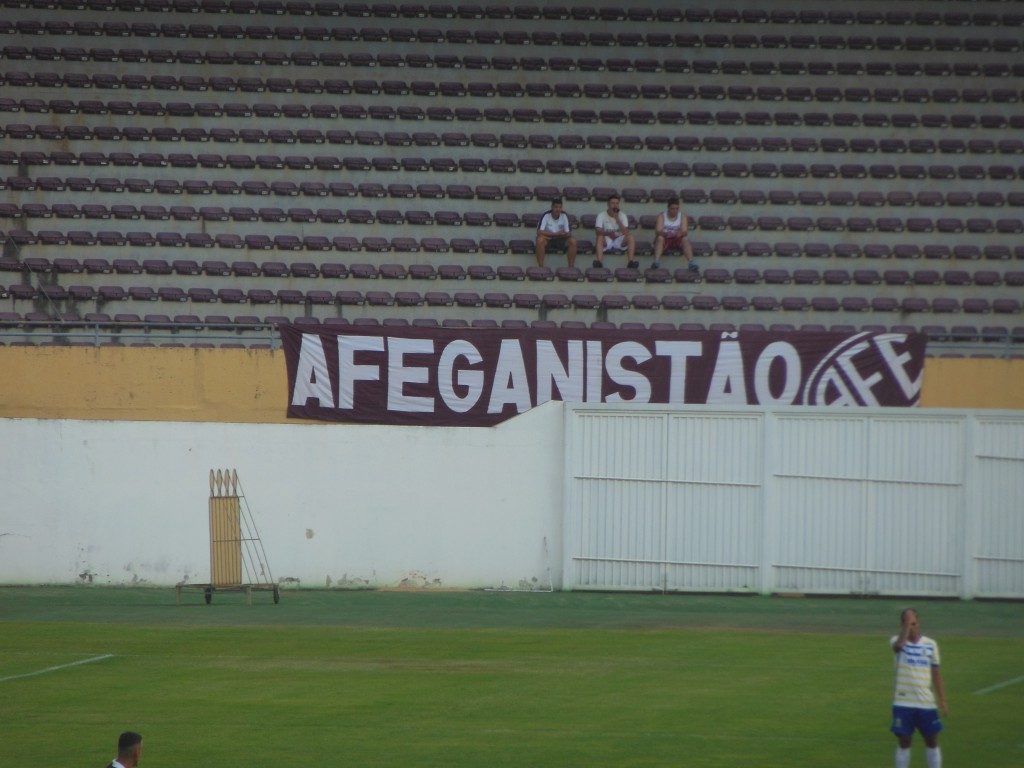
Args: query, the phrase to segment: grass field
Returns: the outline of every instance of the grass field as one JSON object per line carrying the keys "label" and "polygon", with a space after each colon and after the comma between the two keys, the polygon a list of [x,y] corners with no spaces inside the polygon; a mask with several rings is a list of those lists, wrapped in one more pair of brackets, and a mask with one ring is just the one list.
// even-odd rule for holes
{"label": "grass field", "polygon": [[[249,607],[239,595],[218,595],[209,607],[194,592],[177,608],[172,589],[62,588],[0,588],[0,766],[105,766],[119,731],[135,729],[145,736],[144,768],[209,764],[224,768],[310,764],[330,766],[487,766],[890,766],[894,741],[888,729],[892,672],[887,640],[897,626],[898,601],[654,595],[288,591],[276,607],[264,593]],[[978,693],[1024,675],[1024,605],[1011,603],[918,602],[924,631],[940,642],[951,711],[942,740],[946,766],[1024,766],[1024,680]],[[61,666],[109,654],[113,656],[77,666]]]}

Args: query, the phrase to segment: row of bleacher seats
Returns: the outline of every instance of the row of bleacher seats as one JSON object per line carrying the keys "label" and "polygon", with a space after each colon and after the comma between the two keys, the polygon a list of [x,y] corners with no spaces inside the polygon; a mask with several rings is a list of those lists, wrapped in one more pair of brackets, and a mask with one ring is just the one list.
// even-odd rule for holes
{"label": "row of bleacher seats", "polygon": [[[708,124],[715,118],[709,114],[689,115],[678,110],[616,109],[537,109],[530,107],[422,107],[411,104],[383,105],[304,103],[279,104],[267,102],[203,102],[119,101],[21,98],[3,97],[0,101],[0,112],[51,114],[127,115],[218,118],[223,117],[302,118],[393,121],[559,123],[597,124]],[[780,102],[923,103],[1019,103],[1021,92],[1016,89],[964,89],[826,88],[759,86],[655,86],[666,91],[676,100],[720,100]],[[795,124],[804,123],[803,118],[784,116],[755,115],[752,119],[780,124],[779,119]],[[442,95],[444,83],[425,82],[419,95]],[[351,87],[347,81],[336,81],[338,90]],[[822,125],[834,121],[835,117],[823,119]],[[622,86],[631,90],[638,86]]]}
{"label": "row of bleacher seats", "polygon": [[[372,67],[405,67],[410,69],[481,70],[539,72],[590,72],[753,75],[875,77],[1000,77],[1021,76],[1024,66],[1017,63],[964,61],[861,61],[705,59],[630,57],[524,57],[439,54],[413,54],[340,52],[282,51],[111,48],[7,45],[0,47],[0,59],[15,61],[117,62],[223,66]],[[143,76],[86,75],[82,73],[67,73],[61,81],[68,87],[127,87],[202,90],[202,78],[163,76],[156,82]],[[216,90],[223,86],[230,91],[230,77],[211,78],[206,87]],[[277,82],[263,85],[265,90],[289,87],[280,81],[288,78],[275,78]],[[236,88],[243,89],[256,85],[234,83]],[[45,75],[41,85],[47,85],[52,79]]]}
{"label": "row of bleacher seats", "polygon": [[99,292],[88,286],[78,286],[75,292],[52,285],[50,291],[33,296],[23,295],[15,298],[56,302],[96,302],[99,307],[122,301],[180,303],[219,303],[223,304],[353,306],[365,304],[372,306],[447,306],[536,309],[542,305],[550,309],[576,308],[581,309],[652,309],[713,311],[719,309],[734,311],[754,310],[761,311],[876,313],[989,314],[1020,315],[1020,300],[1000,299],[1001,305],[979,299],[905,297],[901,301],[892,297],[834,296],[773,296],[658,294],[646,293],[616,294],[521,293],[458,291],[453,294],[445,291],[418,291],[342,290],[338,291],[281,289],[276,292],[264,289],[192,289],[184,295],[164,296],[147,286],[134,286],[128,291],[119,286],[102,286]]}
{"label": "row of bleacher seats", "polygon": [[[319,318],[304,318],[209,315],[202,317],[194,315],[145,315],[124,314],[120,321],[100,313],[88,322],[84,318],[54,319],[41,314],[33,317],[0,321],[0,327],[8,330],[21,328],[30,331],[8,346],[103,346],[221,348],[272,348],[279,345],[276,338],[270,343],[259,340],[267,337],[253,331],[268,331],[283,324],[292,324],[304,329],[324,328],[330,330],[349,327],[506,328],[542,328],[625,330],[741,332],[827,332],[850,334],[859,331],[905,333],[917,332],[919,328],[902,324],[890,326],[879,324],[830,324],[806,323],[799,326],[789,323],[684,323],[625,321],[620,322],[571,320],[527,320],[520,318],[443,318],[423,317],[407,318],[385,317],[326,318],[321,324]],[[931,325],[921,329],[931,341],[1002,343],[1019,343],[1024,340],[1024,327],[958,325],[951,327]],[[242,341],[218,344],[194,341],[188,344],[171,342],[155,343],[161,338],[206,338],[210,331],[231,332]],[[48,341],[36,341],[32,337],[47,329],[61,333]],[[87,341],[91,329],[104,332],[94,341]],[[153,342],[128,343],[128,339],[153,337]],[[965,357],[963,353],[940,353],[940,357]],[[969,357],[994,357],[986,352],[973,352]],[[1006,358],[1020,359],[1023,355],[1011,352]],[[87,329],[86,333],[71,334],[80,329]]]}
{"label": "row of bleacher seats", "polygon": [[25,20],[0,20],[0,35],[35,36],[127,37],[169,39],[318,41],[384,43],[408,43],[522,46],[692,48],[714,49],[879,50],[998,52],[1014,52],[1021,50],[1021,41],[1013,37],[904,35],[739,33],[641,32],[514,30],[498,31],[491,26],[474,29],[457,28],[367,27],[341,27],[249,24],[194,24],[108,21]]}
{"label": "row of bleacher seats", "polygon": [[967,11],[882,11],[867,9],[856,11],[831,8],[827,10],[812,9],[704,8],[688,8],[632,6],[461,4],[306,2],[273,0],[132,0],[4,0],[0,6],[13,9],[21,8],[164,13],[168,12],[253,15],[346,16],[357,18],[379,18],[492,19],[659,22],[782,24],[888,25],[955,26],[1024,26],[1024,14],[1016,12]]}
{"label": "row of bleacher seats", "polygon": [[[492,185],[475,185],[467,193],[464,185],[448,185],[438,190],[389,184],[385,187],[386,197],[413,198],[424,192],[427,199],[483,200],[544,201],[559,197],[572,202],[602,201],[618,193],[627,204],[665,203],[670,197],[679,197],[684,205],[746,206],[861,207],[1020,207],[1024,202],[1021,192],[978,191],[952,191],[862,190],[855,193],[849,190],[737,189],[607,187]],[[188,195],[356,198],[362,193],[358,185],[346,182],[280,181],[188,180],[99,177],[12,177],[0,178],[0,190],[82,193]],[[173,206],[124,204],[107,206],[100,203],[76,204],[55,202],[49,207],[45,203],[3,204],[1,219],[21,216],[104,219],[199,220],[253,219],[247,206]],[[372,223],[378,219],[387,223],[424,225],[435,224],[433,211],[381,209],[368,214],[361,208],[355,216],[337,208],[266,208],[266,217],[275,220]],[[472,221],[451,219],[439,223],[513,227],[525,225],[514,211],[481,211]],[[364,196],[381,198],[378,187],[363,187]],[[257,219],[265,216],[263,207],[253,210]],[[644,227],[649,226],[643,216],[635,222]],[[569,211],[571,226],[579,223]],[[453,212],[460,217],[473,212]]]}
{"label": "row of bleacher seats", "polygon": [[[712,245],[700,242],[693,243],[696,255],[724,258],[744,257],[763,260],[771,256],[783,259],[814,259],[804,271],[813,272],[819,268],[813,263],[833,257],[844,260],[857,259],[936,260],[974,261],[982,258],[998,263],[1014,258],[1024,262],[1024,247],[963,245],[902,243],[893,247],[874,244],[842,243],[838,244],[781,242],[774,243],[720,241]],[[250,276],[260,274],[278,276],[315,277],[319,274],[315,265],[300,261],[289,262],[269,261],[258,267],[253,261],[235,260],[229,264],[223,260],[207,259],[201,262],[191,259],[149,259],[88,257],[81,259],[65,256],[51,259],[30,255],[21,260],[0,259],[0,271],[70,274],[138,274],[223,275]],[[1019,285],[1019,272],[992,269],[991,267],[975,271],[966,282],[981,285],[998,285],[1000,272],[1004,272],[1008,284]],[[872,268],[854,269],[852,281],[863,284],[884,281],[897,284],[895,276],[903,273],[897,270],[888,271],[880,277]],[[409,264],[409,276],[430,280],[434,274],[432,265]],[[521,253],[529,241],[523,240],[516,247],[503,250],[462,250],[457,243],[454,252]],[[327,263],[323,267],[325,277],[345,277],[347,272],[343,265]],[[931,270],[922,270],[908,280],[920,284],[935,284]],[[539,271],[531,279],[547,279],[544,267],[530,267]],[[402,242],[396,250],[392,242],[392,249],[367,253],[404,252]],[[587,274],[588,279],[602,280],[600,271]],[[498,267],[499,276],[504,268],[514,275],[519,267]],[[959,270],[951,270],[949,280],[960,279]],[[489,265],[480,265],[485,275],[492,269]],[[837,265],[837,274],[845,274],[845,268]],[[446,253],[452,248],[425,252]],[[743,267],[736,270],[750,272],[751,268]],[[638,248],[644,255],[651,250]],[[365,277],[377,277],[376,273],[372,272]]]}
{"label": "row of bleacher seats", "polygon": [[[493,267],[489,264],[450,265],[384,263],[380,264],[326,262],[319,265],[311,262],[255,261],[190,260],[89,258],[85,259],[29,257],[22,261],[0,260],[0,271],[41,275],[173,275],[181,276],[297,278],[411,280],[520,280],[606,283],[611,281],[655,284],[671,282],[721,284],[871,285],[966,286],[992,287],[999,286],[1024,287],[1024,271],[983,269],[915,269],[848,269],[836,267],[817,268],[771,269],[707,267],[702,274],[681,268],[671,272],[664,268],[646,269],[593,267],[583,270],[573,267],[552,268],[509,264]],[[10,287],[9,295],[18,298],[32,298],[34,289],[28,282]],[[56,284],[40,282],[40,290],[61,289]],[[1024,261],[1024,246],[1018,246],[1018,257]]]}
{"label": "row of bleacher seats", "polygon": [[[366,251],[445,252],[450,248],[458,252],[468,253],[483,250],[494,253],[533,251],[533,239],[505,241],[499,238],[485,238],[479,242],[471,238],[453,238],[449,241],[439,237],[398,237],[391,239],[371,236],[367,237],[254,233],[242,235],[233,232],[212,234],[205,232],[91,230],[34,230],[11,228],[0,232],[0,242],[9,241],[19,246],[39,245],[88,247],[181,248],[211,248],[268,250],[273,249],[293,251]],[[857,233],[880,232],[897,233],[986,234],[994,232],[1009,235],[1018,235],[1024,232],[1024,223],[1019,219],[970,219],[942,218],[935,220],[918,216],[905,220],[888,217],[873,220],[862,217],[843,220],[836,217],[788,217],[766,216],[754,218],[745,216],[728,217],[707,216],[697,218],[703,230],[798,232],[848,232]],[[368,224],[371,213],[366,210]],[[452,225],[461,224],[461,218]]]}
{"label": "row of bleacher seats", "polygon": [[[791,112],[748,111],[660,110],[654,114],[656,123],[665,125],[734,126],[765,127],[769,126],[859,128],[944,129],[973,130],[979,128],[988,130],[1019,129],[1024,125],[1024,115],[911,113]],[[11,112],[70,114],[113,114],[166,117],[168,105],[158,102],[115,102],[23,99],[19,100],[0,98],[0,111]],[[466,135],[459,132],[419,132],[359,130],[336,129],[323,132],[324,141],[335,144],[410,142],[421,145],[436,145],[450,135],[450,140],[465,143]],[[143,141],[154,138],[146,126],[125,125],[121,126],[62,127],[61,131],[72,130],[70,138],[113,140],[123,139]],[[248,105],[235,105],[205,104],[182,104],[181,109],[195,109],[197,117],[253,117]],[[269,138],[268,132],[257,129],[236,129],[211,126],[202,129],[211,139],[223,141],[239,140],[260,142]],[[342,117],[341,109],[335,105],[311,104],[307,105],[285,105],[288,109],[332,119]],[[624,114],[635,124],[649,124],[646,110],[630,110]],[[492,113],[495,122],[512,122],[512,111],[502,109]],[[578,119],[588,118],[588,125],[601,122],[600,113],[595,113],[598,119],[590,120],[586,110],[576,110]],[[484,137],[494,136],[486,131],[469,135]],[[309,134],[315,143],[319,136],[317,132]],[[203,133],[195,133],[196,140],[202,141]],[[135,111],[141,103],[146,113]],[[530,118],[521,122],[544,122]]]}
{"label": "row of bleacher seats", "polygon": [[897,26],[915,24],[925,26],[1024,26],[1024,14],[1013,12],[967,11],[894,11],[830,9],[777,9],[773,10],[721,7],[711,9],[699,7],[686,9],[638,6],[542,5],[452,4],[305,2],[269,0],[125,0],[4,0],[0,6],[12,9],[18,8],[110,11],[272,15],[375,17],[382,18],[492,19],[660,22],[686,21],[693,23],[852,24]]}
{"label": "row of bleacher seats", "polygon": [[[679,100],[786,101],[916,103],[1018,103],[1021,92],[1011,88],[934,88],[894,88],[832,87],[719,85],[604,83],[489,81],[460,81],[344,79],[238,77],[185,75],[93,74],[0,70],[0,84],[16,88],[62,88],[77,89],[271,93],[389,95],[460,98],[559,99]],[[337,112],[318,116],[337,117]],[[1000,77],[1010,77],[1008,68]],[[1022,66],[1016,77],[1024,75]],[[321,105],[321,111],[332,105]]]}
{"label": "row of bleacher seats", "polygon": [[[14,140],[79,141],[115,141],[173,143],[331,144],[370,146],[474,147],[478,148],[592,150],[718,152],[767,152],[877,154],[1024,154],[1024,143],[1019,139],[916,139],[824,136],[820,138],[771,136],[761,138],[748,136],[645,135],[569,134],[465,132],[418,132],[334,131],[243,128],[190,128],[130,126],[57,126],[44,124],[0,123],[0,136]],[[387,156],[364,161],[379,165],[381,170],[431,171],[455,171],[455,160],[442,167],[430,168],[424,159]],[[16,164],[37,165],[74,163],[75,153],[36,153],[22,157],[23,153],[5,155]],[[222,168],[232,163],[231,155],[208,154],[194,156],[195,164]],[[469,172],[491,170],[484,161],[460,157],[458,170]],[[104,153],[87,153],[85,164],[104,164]],[[148,161],[161,163],[157,152]],[[245,154],[232,162],[245,164]],[[278,168],[284,160],[269,161]],[[303,165],[312,165],[314,161],[304,158]],[[171,164],[171,157],[164,157],[163,164]],[[319,162],[330,162],[329,156]]]}
{"label": "row of bleacher seats", "polygon": [[[449,199],[511,200],[548,200],[558,197],[570,202],[603,201],[617,193],[628,204],[664,203],[669,197],[678,196],[683,204],[726,206],[821,207],[973,207],[994,208],[1024,206],[1024,192],[952,192],[891,190],[885,193],[877,190],[849,191],[729,189],[685,188],[681,190],[636,188],[538,186],[529,188],[477,184],[468,195],[461,186],[449,185],[442,190]],[[381,209],[291,208],[234,206],[149,205],[53,202],[51,206],[44,203],[0,203],[0,218],[57,218],[84,219],[248,221],[256,220],[337,223],[440,224],[507,227],[536,226],[539,214],[528,214],[526,220],[514,211],[466,211],[438,212],[415,210]],[[0,181],[0,189],[52,192],[162,194],[181,195],[184,191],[191,195],[306,197],[355,197],[361,193],[358,186],[337,187],[318,182],[236,182],[232,180],[197,181],[164,183],[135,179],[68,177],[11,177]],[[401,185],[387,185],[387,197],[408,198],[417,196]],[[749,229],[748,223],[723,219],[725,227],[715,224],[712,229],[732,228]],[[588,219],[569,212],[570,226],[589,228]],[[653,227],[651,215],[631,220],[631,226]],[[699,226],[698,218],[688,217],[691,227]],[[438,199],[431,191],[430,199]]]}
{"label": "row of bleacher seats", "polygon": [[[110,152],[51,152],[0,150],[0,165],[29,167],[54,165],[59,166],[173,168],[192,169],[196,168],[246,170],[293,170],[403,172],[521,174],[569,174],[655,177],[740,178],[798,178],[895,179],[978,180],[982,179],[1013,180],[1024,177],[1024,166],[968,164],[964,165],[904,163],[841,164],[825,163],[724,162],[642,161],[611,160],[607,161],[554,159],[545,161],[534,158],[451,158],[333,156],[220,154],[208,153]],[[419,185],[419,189],[405,183],[399,196],[444,197],[447,191],[438,184]],[[388,194],[385,186],[377,182],[363,182],[357,186],[369,191],[358,193],[371,197],[382,197]],[[471,199],[476,193],[467,185],[458,185],[456,195]]]}
{"label": "row of bleacher seats", "polygon": [[[56,203],[49,205],[42,203],[0,203],[0,219],[63,219],[175,221],[240,222],[352,223],[357,224],[419,225],[524,227],[535,228],[539,223],[542,213],[470,211],[405,211],[394,209],[293,208],[234,206],[203,206],[119,205]],[[990,219],[978,217],[962,220],[949,217],[934,220],[919,216],[906,219],[891,217],[872,218],[823,216],[812,219],[806,216],[737,216],[700,215],[688,218],[690,228],[711,231],[777,231],[928,232],[932,231],[1018,234],[1021,230],[1018,219]],[[894,192],[886,196],[877,193],[860,193],[854,200],[864,207],[887,205],[890,197],[895,205],[912,205],[917,202],[911,194],[909,202],[900,203]],[[824,193],[788,193],[789,205],[823,205]],[[728,190],[711,190],[711,200],[727,198],[729,202],[716,204],[731,205],[742,199],[747,205],[756,196]],[[578,217],[570,213],[570,227],[593,230],[596,216],[588,213]],[[538,199],[561,196],[565,199],[579,200],[577,195],[564,195],[564,190],[537,187],[533,190]],[[630,218],[631,226],[654,230],[656,215],[647,214]],[[979,192],[980,205],[1000,207],[1006,203],[1005,199]],[[961,193],[950,193],[948,200],[938,200],[937,205],[962,203]],[[462,197],[449,191],[447,196],[458,199]],[[971,195],[966,198],[973,205],[976,198]],[[585,200],[593,199],[587,189]],[[1010,203],[1018,206],[1022,203],[1017,199]],[[770,195],[759,202],[762,206]]]}
{"label": "row of bleacher seats", "polygon": [[[695,217],[693,229],[705,231],[824,232],[853,232],[975,234],[995,233],[1013,235],[1024,233],[1024,221],[1016,218],[974,218],[882,217],[789,216],[731,216],[703,215]],[[100,233],[83,230],[29,230],[18,227],[6,230],[6,237],[20,244],[61,244],[65,242],[81,245],[127,245],[135,247],[212,247],[215,243],[221,247],[261,247],[241,240],[235,232],[211,235],[207,232],[104,231]],[[293,209],[234,207],[226,209],[210,206],[197,210],[189,206],[174,206],[174,220],[293,222],[306,222],[371,224],[378,222],[398,225],[406,223],[407,217],[399,211],[397,216],[385,211],[384,221],[369,209]],[[501,215],[476,212],[435,211],[429,218],[433,224],[449,226],[492,226],[497,215],[498,226],[536,227],[542,213]],[[43,204],[26,204],[20,207],[0,203],[0,218],[52,218],[54,210]],[[147,210],[130,217],[125,206],[116,206],[115,218],[139,218],[142,213],[146,219],[163,221],[172,219],[172,211],[159,211],[160,206],[142,206]],[[293,248],[329,249],[331,245],[316,234],[304,237],[321,239],[302,242],[293,235],[279,234],[272,237],[292,237]],[[102,220],[112,217],[102,206],[87,206],[87,219]],[[57,204],[58,218],[79,219],[83,214],[74,215],[76,206]],[[584,230],[593,230],[595,214],[586,214],[578,220]],[[653,231],[655,214],[645,214],[641,226]],[[264,237],[256,232],[245,238]]]}

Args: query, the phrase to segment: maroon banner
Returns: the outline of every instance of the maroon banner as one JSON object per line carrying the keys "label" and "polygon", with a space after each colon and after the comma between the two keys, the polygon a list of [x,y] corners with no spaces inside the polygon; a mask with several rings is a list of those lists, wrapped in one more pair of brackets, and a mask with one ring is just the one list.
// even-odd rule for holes
{"label": "maroon banner", "polygon": [[914,406],[919,401],[926,341],[922,334],[871,333],[677,332],[618,330],[530,329],[456,329],[361,327],[312,334],[284,325],[281,330],[288,375],[288,417],[374,424],[451,426],[492,426],[551,399],[581,403],[630,403],[748,405]]}

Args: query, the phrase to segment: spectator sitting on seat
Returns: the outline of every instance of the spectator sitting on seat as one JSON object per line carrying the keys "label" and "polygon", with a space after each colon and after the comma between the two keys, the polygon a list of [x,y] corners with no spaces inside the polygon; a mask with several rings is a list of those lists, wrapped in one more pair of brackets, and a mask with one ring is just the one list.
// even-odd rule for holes
{"label": "spectator sitting on seat", "polygon": [[636,268],[640,265],[635,259],[635,239],[629,230],[628,217],[620,210],[620,199],[618,195],[613,195],[608,198],[606,210],[597,215],[595,227],[596,231],[596,258],[593,263],[594,268],[603,267],[603,257],[605,253],[618,253],[627,252],[627,267]]}
{"label": "spectator sitting on seat", "polygon": [[693,258],[693,248],[687,236],[688,232],[687,216],[680,211],[680,200],[674,197],[668,200],[666,211],[658,215],[655,225],[656,235],[654,246],[654,260],[652,267],[657,269],[660,265],[660,259],[663,254],[673,250],[678,250],[682,252],[691,271],[698,271],[698,267]]}
{"label": "spectator sitting on seat", "polygon": [[562,209],[563,203],[559,197],[552,200],[550,210],[543,215],[538,225],[536,239],[535,254],[538,266],[544,267],[545,255],[547,251],[567,253],[568,266],[573,267],[575,262],[577,247],[576,242],[570,231],[569,219]]}

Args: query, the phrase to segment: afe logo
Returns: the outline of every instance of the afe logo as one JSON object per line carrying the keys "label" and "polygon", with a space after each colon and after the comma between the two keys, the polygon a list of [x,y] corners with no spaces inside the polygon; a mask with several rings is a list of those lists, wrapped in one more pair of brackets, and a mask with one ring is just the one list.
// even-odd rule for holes
{"label": "afe logo", "polygon": [[807,380],[804,395],[804,402],[809,405],[848,406],[879,406],[879,401],[875,394],[876,389],[894,390],[901,393],[907,405],[915,405],[919,399],[923,375],[923,366],[918,365],[916,370],[908,370],[908,366],[913,363],[913,356],[907,347],[907,335],[889,333],[875,334],[864,332],[849,337],[827,354],[818,364]]}

